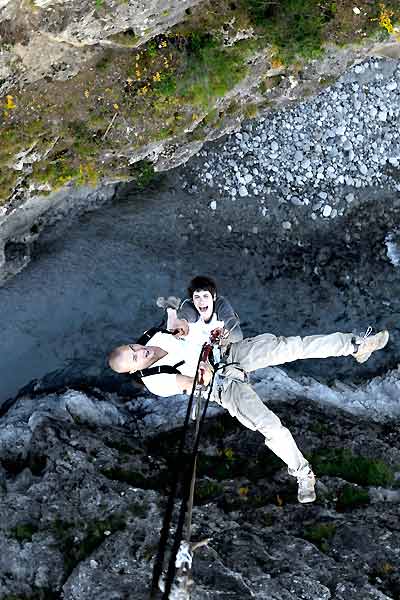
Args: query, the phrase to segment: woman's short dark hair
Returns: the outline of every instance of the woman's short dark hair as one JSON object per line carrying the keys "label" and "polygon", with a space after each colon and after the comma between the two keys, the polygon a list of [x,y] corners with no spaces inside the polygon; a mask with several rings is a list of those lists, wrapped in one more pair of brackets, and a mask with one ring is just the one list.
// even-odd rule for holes
{"label": "woman's short dark hair", "polygon": [[215,282],[210,278],[206,276],[195,276],[191,281],[188,287],[188,294],[191,299],[194,293],[201,290],[205,290],[209,291],[212,296],[217,295],[217,290]]}

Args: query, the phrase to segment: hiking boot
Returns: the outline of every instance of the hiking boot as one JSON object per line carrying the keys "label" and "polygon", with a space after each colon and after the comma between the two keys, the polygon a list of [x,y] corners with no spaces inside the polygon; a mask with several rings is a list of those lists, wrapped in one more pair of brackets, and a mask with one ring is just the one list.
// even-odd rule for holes
{"label": "hiking boot", "polygon": [[374,335],[370,335],[372,331],[372,327],[369,327],[363,337],[355,337],[354,344],[357,348],[353,355],[358,363],[362,363],[368,360],[372,353],[385,347],[389,339],[389,332],[386,330],[381,331]]}
{"label": "hiking boot", "polygon": [[316,501],[315,484],[316,480],[313,472],[310,468],[305,474],[297,477],[298,487],[298,501],[301,503],[308,503]]}

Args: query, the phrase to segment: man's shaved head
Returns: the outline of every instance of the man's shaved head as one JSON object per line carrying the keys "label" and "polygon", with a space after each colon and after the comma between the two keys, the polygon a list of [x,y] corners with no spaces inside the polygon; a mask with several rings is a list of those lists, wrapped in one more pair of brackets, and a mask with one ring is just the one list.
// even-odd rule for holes
{"label": "man's shaved head", "polygon": [[148,347],[138,344],[129,344],[115,348],[108,357],[108,362],[111,369],[118,373],[132,373],[146,368],[156,361],[155,349],[152,347]]}
{"label": "man's shaved head", "polygon": [[134,371],[134,367],[132,361],[132,351],[128,345],[124,345],[116,348],[111,352],[108,358],[108,364],[112,370],[118,373],[128,373]]}

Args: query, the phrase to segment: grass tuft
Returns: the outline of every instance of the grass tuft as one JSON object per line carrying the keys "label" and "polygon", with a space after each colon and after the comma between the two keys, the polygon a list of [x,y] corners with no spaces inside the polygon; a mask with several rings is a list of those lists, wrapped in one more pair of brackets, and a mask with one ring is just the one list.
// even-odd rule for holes
{"label": "grass tuft", "polygon": [[306,529],[303,534],[304,539],[308,540],[317,546],[321,551],[326,552],[329,550],[329,543],[335,534],[336,530],[336,525],[333,523],[320,523]]}
{"label": "grass tuft", "polygon": [[343,510],[356,508],[368,505],[370,501],[369,492],[363,488],[355,487],[347,484],[341,489],[336,506],[337,510]]}
{"label": "grass tuft", "polygon": [[370,459],[366,457],[355,455],[349,450],[345,449],[326,449],[317,453],[312,456],[311,461],[316,472],[319,476],[324,475],[336,476],[357,484],[367,486],[384,486],[391,485],[394,481],[394,474],[392,469],[382,461],[377,459]]}

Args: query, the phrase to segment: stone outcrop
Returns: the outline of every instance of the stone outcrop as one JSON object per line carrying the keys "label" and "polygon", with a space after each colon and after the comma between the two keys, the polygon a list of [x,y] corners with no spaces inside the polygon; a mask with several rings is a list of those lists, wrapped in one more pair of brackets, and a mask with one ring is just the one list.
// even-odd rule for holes
{"label": "stone outcrop", "polygon": [[[270,402],[312,462],[319,477],[316,504],[305,506],[297,504],[295,481],[287,475],[284,465],[263,446],[260,436],[243,428],[225,412],[209,417],[202,438],[193,519],[192,541],[211,538],[209,545],[194,552],[192,600],[252,598],[282,600],[348,600],[385,600],[399,597],[398,515],[400,449],[396,422],[372,423],[331,408],[321,409],[298,396],[285,402]],[[17,597],[83,600],[131,597],[133,589],[137,600],[148,598],[153,561],[158,543],[165,498],[176,461],[177,440],[180,434],[173,420],[164,422],[162,432],[145,423],[140,396],[124,404],[116,396],[98,391],[84,393],[71,390],[21,397],[3,414],[0,438],[0,549],[0,596],[4,599]]]}
{"label": "stone outcrop", "polygon": [[105,48],[117,49],[126,47],[114,38],[120,33],[130,32],[133,48],[166,31],[184,19],[190,9],[200,4],[203,0],[131,0],[124,2],[105,0],[61,3],[51,0],[34,0],[27,2],[20,0],[3,0],[0,4],[0,38],[2,45],[0,56],[0,71],[1,75],[0,96],[6,95],[14,88],[24,89],[27,85],[40,82],[47,78],[53,80],[66,81],[84,70],[96,57],[100,56]]}

